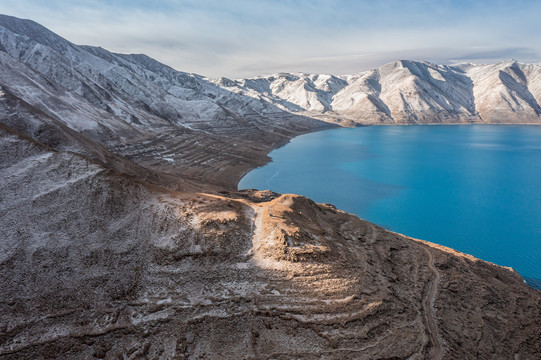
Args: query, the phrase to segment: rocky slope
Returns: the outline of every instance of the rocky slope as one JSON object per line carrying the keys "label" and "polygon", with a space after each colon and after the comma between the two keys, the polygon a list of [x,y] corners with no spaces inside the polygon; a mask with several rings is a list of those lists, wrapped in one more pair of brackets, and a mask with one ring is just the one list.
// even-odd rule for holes
{"label": "rocky slope", "polygon": [[[103,151],[107,151],[109,157],[118,155],[167,178],[171,176],[193,179],[192,185],[184,185],[183,189],[191,188],[198,183],[210,183],[231,188],[235,187],[238,179],[244,172],[268,161],[266,153],[301,133],[330,127],[329,124],[283,111],[264,101],[241,95],[234,95],[197,75],[178,72],[143,55],[128,55],[114,54],[100,48],[75,45],[33,22],[2,15],[0,19],[0,87],[9,107],[5,112],[4,123],[57,149],[66,149],[99,159],[104,158]],[[88,142],[98,143],[101,148],[98,154],[87,146]],[[32,122],[22,119],[32,113]],[[54,134],[56,143],[51,143],[50,134]],[[224,173],[216,175],[216,169],[223,169]],[[82,141],[74,141],[73,136],[80,137]]]}
{"label": "rocky slope", "polygon": [[327,205],[316,204],[300,196],[258,192],[212,194],[171,192],[128,177],[75,154],[54,151],[3,127],[0,132],[1,159],[0,214],[3,237],[0,254],[0,359],[53,358],[60,359],[139,358],[174,359],[195,358],[318,358],[397,359],[537,359],[541,354],[541,293],[525,285],[517,273],[441,247],[394,234]]}
{"label": "rocky slope", "polygon": [[[292,80],[284,80],[280,98],[265,90],[266,79],[245,80],[259,89],[249,93],[236,82],[223,78],[215,83],[196,75],[177,72],[142,55],[122,55],[70,43],[33,22],[0,16],[0,359],[100,359],[291,358],[366,359],[537,359],[541,357],[541,293],[525,285],[518,273],[454,251],[387,231],[334,208],[299,196],[252,191],[237,192],[232,189],[243,172],[266,161],[266,153],[297,134],[331,126],[307,116],[302,96],[287,96]],[[336,112],[333,94],[346,90],[351,79],[323,76],[313,84],[323,90],[309,94],[312,114]],[[463,93],[461,108],[498,118],[495,109],[472,107]],[[479,70],[475,82],[495,87],[499,80]],[[515,86],[516,101],[534,101],[539,94],[532,90],[532,98],[516,96],[525,87]],[[382,90],[374,102],[389,103]],[[522,82],[529,89],[533,71]],[[376,84],[367,77],[358,83]],[[306,87],[296,84],[297,95]],[[390,121],[398,116],[389,109]],[[506,87],[514,82],[504,76]],[[320,109],[317,101],[329,107]]]}

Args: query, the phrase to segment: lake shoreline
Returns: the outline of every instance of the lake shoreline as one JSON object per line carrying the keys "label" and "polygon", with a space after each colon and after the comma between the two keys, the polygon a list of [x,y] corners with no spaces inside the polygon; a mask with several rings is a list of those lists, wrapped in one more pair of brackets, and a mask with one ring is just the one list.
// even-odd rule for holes
{"label": "lake shoreline", "polygon": [[[424,123],[408,124],[398,123],[394,124],[390,123],[372,124],[373,123],[365,124],[358,124],[355,126],[341,126],[318,128],[300,133],[279,144],[275,147],[270,149],[265,155],[270,158],[264,163],[255,167],[247,167],[238,173],[232,174],[236,179],[236,183],[235,187],[238,191],[238,185],[247,174],[254,170],[265,166],[272,162],[272,159],[268,155],[272,152],[288,145],[292,140],[304,135],[331,130],[354,128],[373,127],[377,127],[398,126],[402,127],[423,126],[485,126],[541,126],[541,123],[495,123],[480,122],[476,123]],[[335,123],[329,123],[331,125],[336,125]]]}
{"label": "lake shoreline", "polygon": [[[410,231],[405,231],[404,228],[396,227],[394,223],[389,221],[379,222],[372,218],[364,216],[356,211],[350,207],[349,208],[339,201],[335,201],[331,198],[327,198],[320,196],[314,196],[313,192],[303,192],[305,187],[301,185],[296,185],[297,189],[293,187],[288,190],[281,188],[272,187],[267,184],[263,185],[257,183],[253,185],[247,185],[241,186],[241,188],[254,188],[265,189],[270,188],[270,190],[278,192],[291,193],[299,193],[310,198],[314,199],[318,202],[323,202],[332,203],[341,209],[354,214],[359,217],[367,220],[374,223],[388,225],[389,228],[393,229],[393,231],[398,231],[402,233],[410,234],[414,234],[415,238],[427,239],[429,241],[438,243],[438,240],[439,236],[433,236],[429,237]],[[466,129],[473,125],[483,125],[478,128],[482,128],[485,130],[483,132],[464,130],[464,131],[471,133],[480,134],[493,131],[493,130],[485,128],[488,126],[494,129],[509,128],[509,130],[496,130],[497,133],[503,132],[504,133],[515,131],[513,127],[519,129],[524,126],[528,127],[533,124],[522,124],[518,125],[514,124],[430,124],[430,128],[435,125],[453,125],[453,127],[457,125],[469,125],[463,128]],[[473,253],[478,257],[485,259],[490,262],[494,262],[498,264],[502,264],[502,261],[494,261],[494,258],[483,256],[479,253],[459,247],[460,252]],[[535,279],[539,277],[527,272],[525,273],[523,270],[518,272],[525,274],[525,278],[531,278]],[[313,135],[318,133],[321,134],[319,130],[318,132],[312,132],[310,135],[308,134],[302,136],[311,136],[312,138],[311,143],[317,143]],[[323,142],[323,139],[327,140],[329,136],[323,135],[315,135],[318,140]],[[444,241],[440,241],[440,243],[452,248],[456,248],[457,247]],[[398,125],[394,127],[399,131],[398,129],[403,128],[403,130],[411,127],[409,126]],[[378,126],[363,126],[363,128],[388,128],[385,126],[382,127]],[[256,169],[261,169],[273,163],[276,159],[271,159],[265,166]],[[517,266],[504,261],[503,265],[507,266],[511,266],[515,267]],[[415,124],[419,129],[423,128],[425,124]],[[289,157],[295,158],[300,155],[296,154],[290,154]],[[334,187],[341,188],[341,185],[337,183],[334,183]],[[452,133],[459,133],[463,131],[463,130],[459,130],[455,131],[453,129]],[[340,189],[347,192],[351,194],[351,191],[344,188]],[[479,144],[480,147],[485,146],[492,145],[490,144]],[[363,191],[369,192],[371,190],[363,187]],[[240,185],[245,178],[245,175],[239,182]],[[306,161],[302,158],[297,160],[300,162]],[[415,130],[411,129],[416,133],[420,131],[425,132],[420,130]],[[336,139],[333,140],[333,145],[337,145],[336,143]],[[328,179],[326,179],[328,184],[333,183]],[[302,146],[297,143],[294,147],[298,147]],[[478,228],[483,227],[479,224],[475,226]],[[327,147],[327,151],[333,151],[328,149],[332,147]],[[312,166],[317,166],[313,162],[312,160]],[[424,131],[429,131],[427,126]],[[444,147],[444,145],[440,144],[439,147]],[[508,197],[508,194],[501,194]],[[286,144],[286,145],[291,144],[291,141]],[[314,156],[315,157],[319,156],[316,153]],[[343,127],[339,130],[345,130]],[[277,167],[275,166],[272,168],[277,169]],[[306,184],[310,183],[309,179]],[[334,129],[332,130],[338,131],[338,129]],[[533,153],[533,157],[537,154]],[[271,177],[269,174],[267,178]],[[278,150],[277,148],[272,151]],[[519,130],[523,132],[525,130]],[[475,170],[475,167],[471,168]],[[255,169],[251,171],[256,171]],[[406,132],[406,134],[410,132]],[[280,149],[284,147],[282,146]],[[462,231],[464,230],[458,229]]]}

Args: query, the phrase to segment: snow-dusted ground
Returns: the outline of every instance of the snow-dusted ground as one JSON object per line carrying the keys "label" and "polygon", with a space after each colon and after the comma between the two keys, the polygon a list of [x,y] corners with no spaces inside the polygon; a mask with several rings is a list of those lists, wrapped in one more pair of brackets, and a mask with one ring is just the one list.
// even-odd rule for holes
{"label": "snow-dusted ground", "polygon": [[[0,358],[9,360],[43,358],[67,359],[140,358],[165,359],[279,358],[284,354],[298,358],[319,358],[322,353],[331,359],[355,358],[360,353],[366,358],[428,358],[434,346],[434,338],[442,339],[444,351],[453,358],[467,359],[474,352],[485,358],[539,358],[538,339],[530,335],[539,332],[539,292],[526,286],[517,273],[435,245],[425,244],[393,234],[343,212],[296,195],[249,192],[222,195],[172,192],[117,173],[77,154],[52,150],[0,125],[0,290]],[[423,319],[432,311],[437,328],[427,326]]]}

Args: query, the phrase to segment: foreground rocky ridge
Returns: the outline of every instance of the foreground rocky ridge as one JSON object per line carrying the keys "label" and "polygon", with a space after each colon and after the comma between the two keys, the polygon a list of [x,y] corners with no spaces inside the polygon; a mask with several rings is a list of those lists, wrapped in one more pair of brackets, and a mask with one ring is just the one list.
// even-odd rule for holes
{"label": "foreground rocky ridge", "polygon": [[213,194],[172,192],[122,175],[75,154],[53,151],[4,127],[0,132],[1,159],[0,212],[3,237],[0,254],[0,359],[42,358],[179,358],[299,358],[418,359],[433,358],[464,359],[537,359],[541,354],[541,293],[525,285],[517,273],[445,248],[397,235],[324,204],[316,204],[304,197],[263,192],[242,192]]}
{"label": "foreground rocky ridge", "polygon": [[75,46],[33,22],[0,16],[0,234],[0,358],[91,358],[210,358],[509,359],[537,359],[541,357],[540,292],[526,286],[515,272],[436,245],[394,234],[334,208],[299,196],[250,191],[239,192],[232,190],[243,172],[267,161],[266,152],[298,134],[331,126],[257,97],[230,90],[196,75],[178,72],[141,55],[115,55],[102,49]]}

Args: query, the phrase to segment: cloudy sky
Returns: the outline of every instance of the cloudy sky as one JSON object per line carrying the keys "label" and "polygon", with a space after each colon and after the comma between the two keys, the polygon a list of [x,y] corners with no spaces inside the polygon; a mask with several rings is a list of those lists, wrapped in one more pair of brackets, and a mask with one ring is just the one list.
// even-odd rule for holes
{"label": "cloudy sky", "polygon": [[144,53],[179,70],[210,76],[244,77],[281,71],[348,74],[370,69],[396,59],[426,60],[438,63],[451,63],[469,61],[477,63],[494,62],[511,58],[526,62],[541,62],[541,1],[525,0],[380,0],[376,1],[332,0],[80,0],[0,0],[0,13],[34,20],[73,42],[79,44],[100,46],[112,51],[127,53]]}

